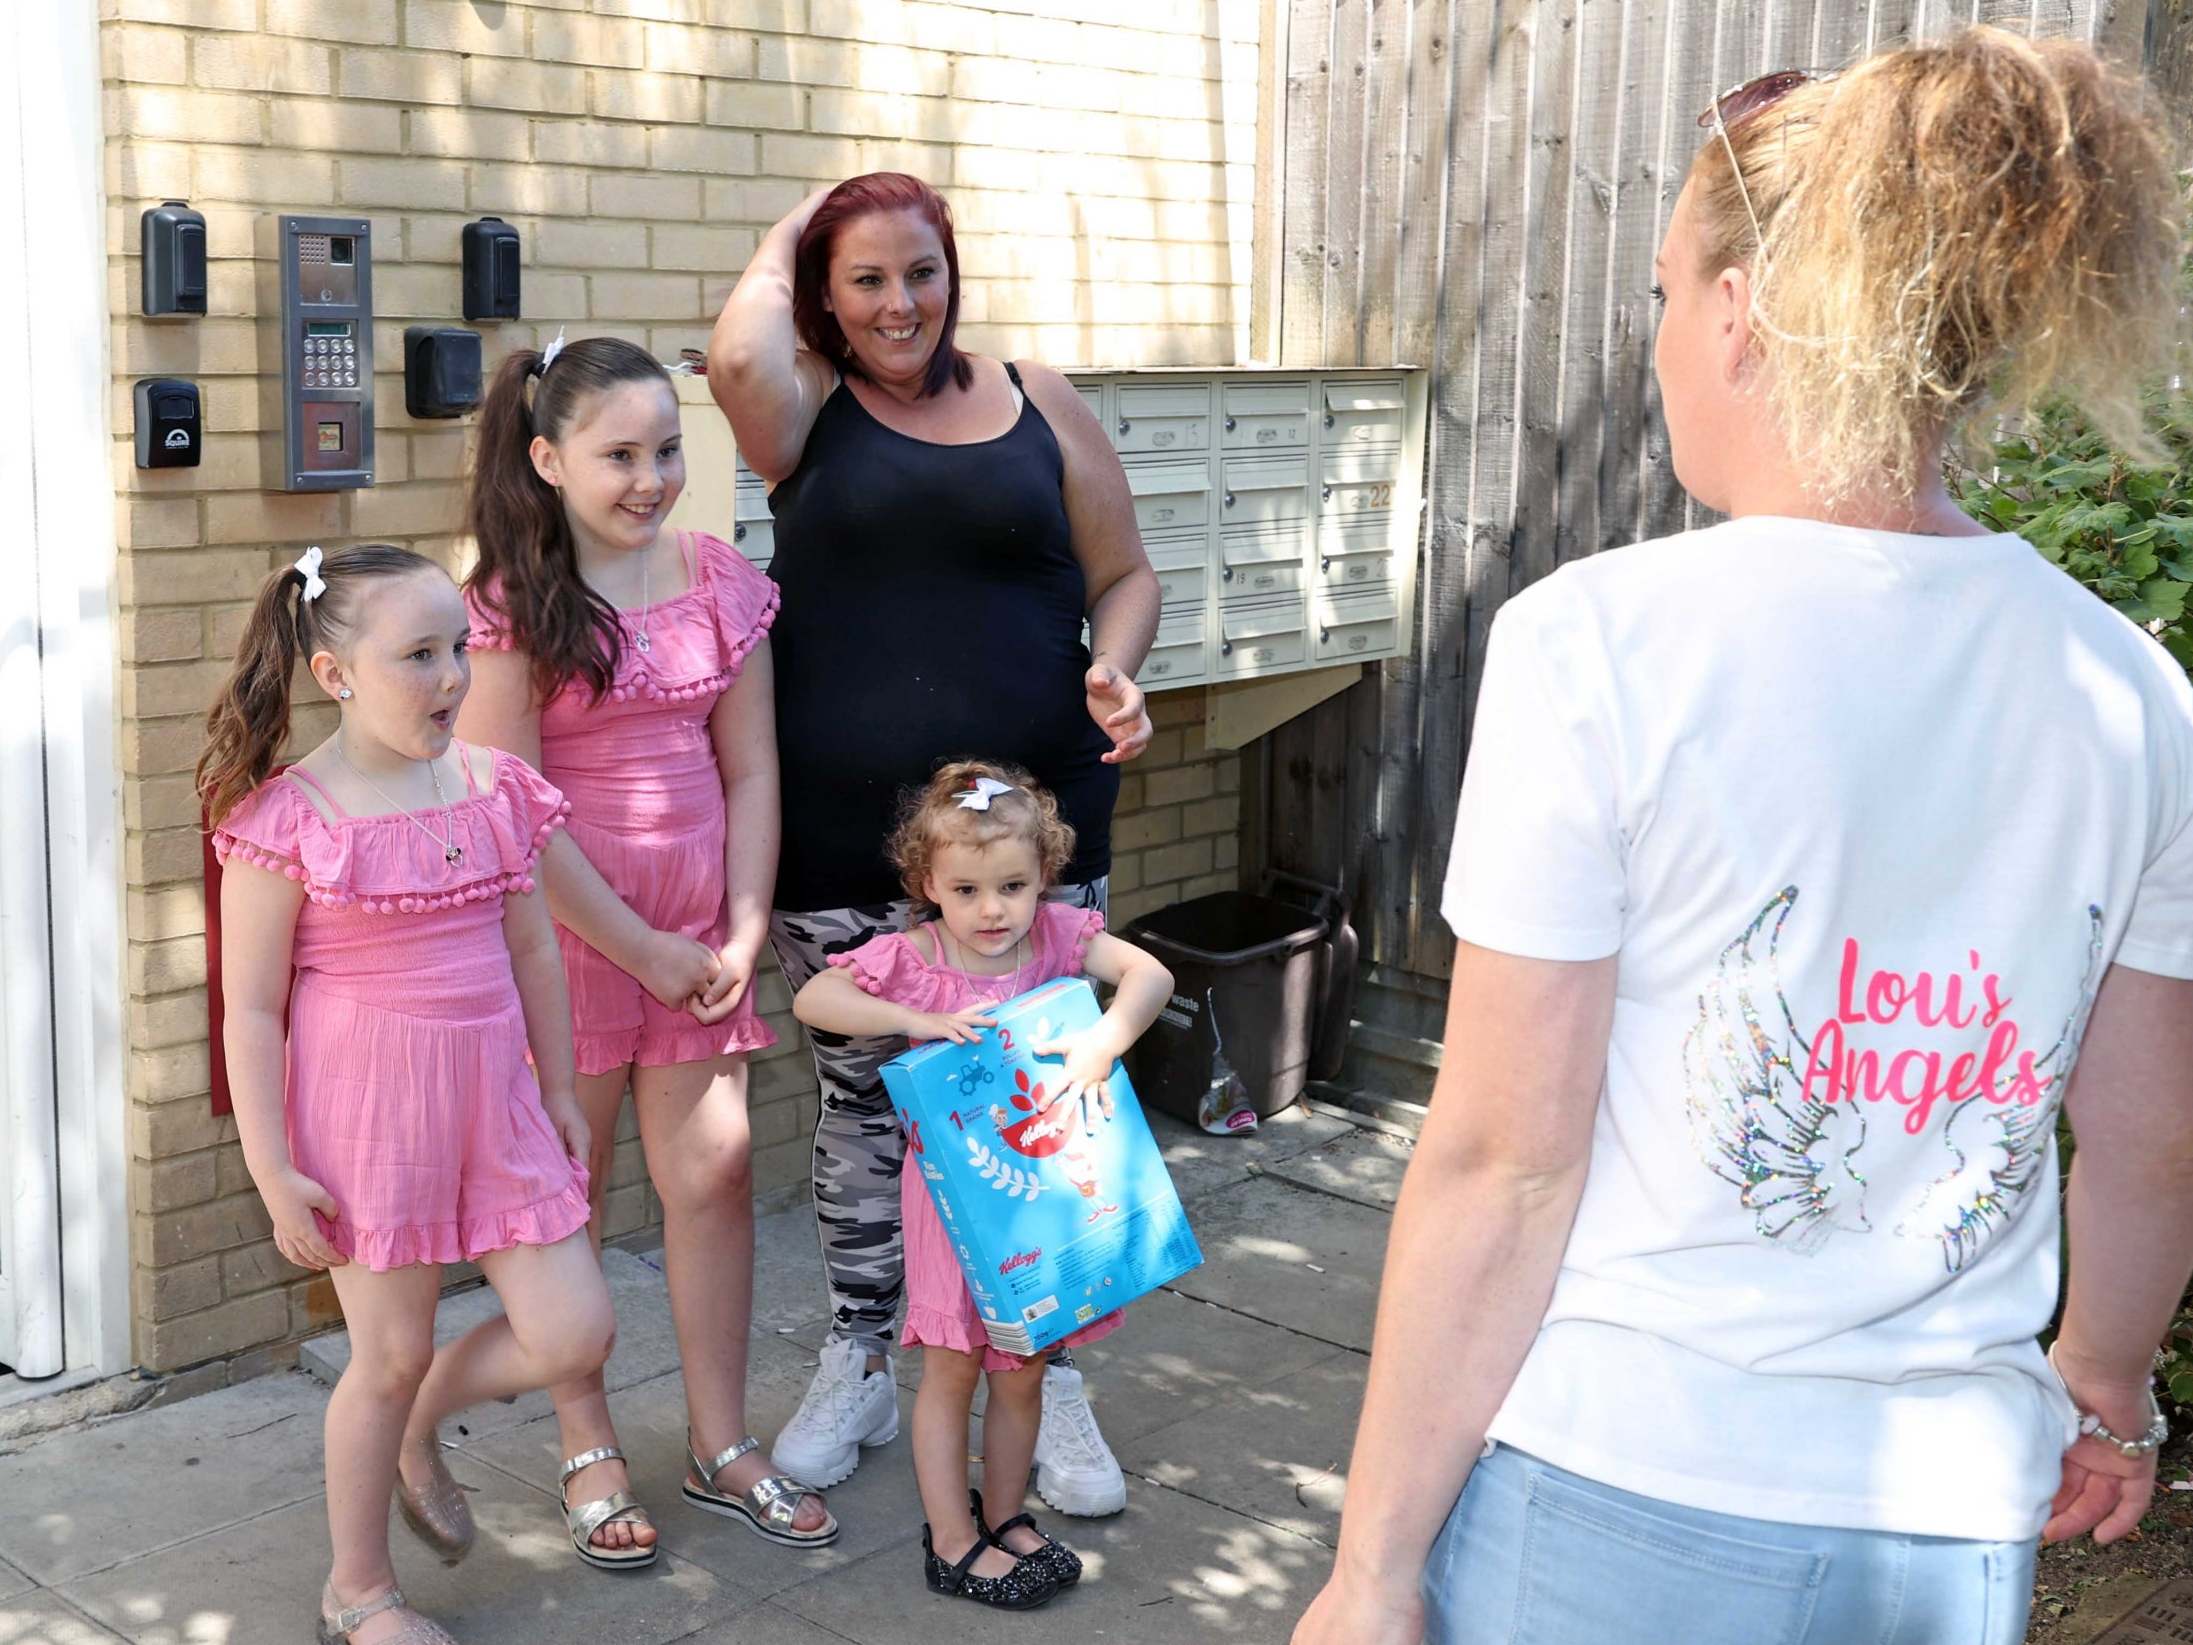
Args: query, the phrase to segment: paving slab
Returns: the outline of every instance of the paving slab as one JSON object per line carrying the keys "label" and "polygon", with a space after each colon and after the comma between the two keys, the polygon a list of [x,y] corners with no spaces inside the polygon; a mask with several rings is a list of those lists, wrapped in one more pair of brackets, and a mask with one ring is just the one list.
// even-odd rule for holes
{"label": "paving slab", "polygon": [[0,1558],[0,1601],[5,1601],[38,1586],[29,1576],[5,1560]]}
{"label": "paving slab", "polygon": [[1282,1159],[1261,1169],[1270,1177],[1390,1212],[1396,1202],[1401,1182],[1415,1151],[1415,1139],[1365,1129],[1356,1130],[1309,1150]]}
{"label": "paving slab", "polygon": [[1202,1196],[1245,1180],[1257,1169],[1266,1169],[1358,1129],[1346,1121],[1297,1105],[1263,1121],[1256,1132],[1245,1135],[1213,1136],[1188,1123],[1152,1109],[1146,1113],[1182,1202],[1191,1206]]}
{"label": "paving slab", "polygon": [[1174,1426],[1191,1415],[1228,1404],[1248,1402],[1261,1390],[1277,1385],[1340,1351],[1324,1340],[1285,1330],[1167,1289],[1130,1304],[1121,1330],[1075,1353],[1100,1425],[1116,1450],[1127,1441]]}
{"label": "paving slab", "polygon": [[1367,1353],[1369,1348],[1390,1217],[1384,1212],[1264,1176],[1203,1200],[1193,1215],[1206,1262],[1174,1282],[1172,1289],[1273,1324]]}
{"label": "paving slab", "polygon": [[[848,1645],[848,1637],[809,1621],[770,1601],[752,1611],[746,1612],[688,1636],[678,1645]],[[860,1640],[893,1641],[897,1638],[894,1618],[891,1625],[871,1628]]]}
{"label": "paving slab", "polygon": [[95,1425],[55,1434],[0,1460],[0,1557],[47,1587],[168,1547],[190,1537],[320,1494],[323,1487],[321,1458],[324,1388],[297,1373],[279,1373]]}
{"label": "paving slab", "polygon": [[1124,1514],[1100,1521],[1042,1519],[1085,1560],[1085,1577],[1075,1589],[1034,1615],[1014,1615],[929,1593],[923,1585],[917,1544],[888,1549],[842,1572],[831,1573],[774,1596],[774,1604],[849,1639],[891,1645],[1027,1645],[1028,1641],[1106,1640],[1148,1645],[1225,1640],[1282,1642],[1330,1570],[1331,1552],[1306,1539],[1169,1490],[1137,1487]]}
{"label": "paving slab", "polygon": [[[661,1532],[663,1546],[752,1592],[763,1596],[853,1563],[882,1547],[917,1534],[921,1518],[910,1459],[912,1393],[900,1392],[901,1438],[866,1453],[854,1476],[827,1494],[843,1529],[838,1542],[825,1550],[788,1550],[768,1543],[739,1523],[693,1508],[679,1494],[685,1470],[686,1413],[681,1380],[673,1375],[610,1394],[612,1414],[629,1461],[636,1495],[648,1506]],[[814,1369],[812,1358],[794,1346],[757,1342],[748,1377],[750,1426],[767,1443],[792,1415]],[[554,1492],[560,1452],[555,1423],[541,1420],[466,1445],[458,1460],[489,1464],[547,1493]]]}
{"label": "paving slab", "polygon": [[[492,1469],[479,1469],[470,1503],[482,1533],[471,1557],[451,1571],[399,1530],[394,1548],[399,1581],[412,1602],[469,1645],[539,1645],[545,1641],[599,1641],[606,1645],[663,1645],[759,1601],[698,1565],[667,1554],[646,1572],[609,1575],[580,1566],[557,1529],[552,1503],[539,1492]],[[308,1638],[329,1555],[323,1503],[315,1499],[72,1584],[63,1595],[136,1645],[296,1645]]]}
{"label": "paving slab", "polygon": [[1158,1485],[1184,1492],[1329,1546],[1336,1545],[1346,1464],[1361,1407],[1368,1357],[1343,1348],[1323,1359],[1139,1438],[1114,1441],[1123,1468]]}
{"label": "paving slab", "polygon": [[38,1590],[15,1599],[0,1601],[0,1645],[110,1645],[120,1637],[95,1623],[51,1591]]}

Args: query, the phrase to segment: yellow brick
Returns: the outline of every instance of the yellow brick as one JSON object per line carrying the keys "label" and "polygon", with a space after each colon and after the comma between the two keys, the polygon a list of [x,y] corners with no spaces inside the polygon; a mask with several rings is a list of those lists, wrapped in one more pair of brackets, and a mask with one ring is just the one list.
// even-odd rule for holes
{"label": "yellow brick", "polygon": [[270,543],[278,545],[305,544],[346,535],[345,516],[350,493],[312,493],[246,492],[206,498],[205,542],[212,544]]}
{"label": "yellow brick", "polygon": [[[181,31],[114,25],[101,30],[102,72],[107,79],[127,82],[180,84],[188,80],[188,36]],[[199,40],[202,53],[220,37],[210,35]]]}
{"label": "yellow brick", "polygon": [[465,63],[467,102],[477,106],[520,110],[528,114],[583,113],[587,105],[587,74],[583,68],[491,57],[475,57]]}
{"label": "yellow brick", "polygon": [[416,484],[387,489],[378,488],[357,493],[353,507],[353,529],[364,537],[420,535],[458,530],[464,502],[461,487]]}
{"label": "yellow brick", "polygon": [[204,743],[202,723],[190,720],[157,721],[150,725],[125,723],[121,730],[124,773],[140,775],[189,770],[195,765]]}
{"label": "yellow brick", "polygon": [[184,879],[203,873],[202,839],[195,827],[126,833],[124,849],[125,872],[130,883],[148,885]]}
{"label": "yellow brick", "polygon": [[[658,72],[701,75],[705,77],[744,79],[753,75],[757,46],[755,36],[713,28],[688,27],[679,22],[651,21],[644,24],[646,68]],[[767,29],[778,26],[767,18],[772,8],[761,0],[748,0],[739,8],[741,20]]]}
{"label": "yellow brick", "polygon": [[233,1140],[236,1134],[233,1116],[213,1116],[208,1102],[183,1100],[155,1106],[132,1106],[128,1118],[132,1158],[163,1158],[184,1151]]}
{"label": "yellow brick", "polygon": [[196,610],[164,608],[125,613],[121,625],[121,657],[128,663],[190,660],[201,655],[201,620]]}
{"label": "yellow brick", "polygon": [[[335,163],[330,155],[275,153],[259,150],[205,147],[195,150],[195,190],[192,203],[202,206],[208,201],[242,202],[271,207],[324,206],[334,193]],[[217,213],[207,209],[209,249],[234,255],[233,248],[215,244]],[[248,256],[251,246],[248,226],[244,230],[243,251]]]}
{"label": "yellow brick", "polygon": [[465,0],[403,0],[404,43],[414,47],[498,56],[524,58],[528,55],[526,20],[528,13],[521,7],[503,4],[482,9]]}
{"label": "yellow brick", "polygon": [[955,151],[944,146],[887,140],[857,141],[841,137],[763,133],[761,171],[766,175],[834,180],[872,170],[891,169],[909,171],[940,187],[952,181]]}
{"label": "yellow brick", "polygon": [[226,664],[218,659],[123,668],[121,675],[121,713],[128,718],[155,718],[184,713],[202,713],[226,675]]}
{"label": "yellow brick", "polygon": [[555,324],[584,316],[587,311],[586,283],[583,275],[564,273],[548,273],[529,267],[524,274],[523,305],[527,313],[547,323],[547,332],[535,346],[544,345],[554,334]]}
{"label": "yellow brick", "polygon": [[321,149],[352,153],[399,153],[404,149],[403,112],[394,106],[368,102],[348,103],[319,99],[307,101],[280,100],[269,104],[271,141],[281,148],[314,150]]}
{"label": "yellow brick", "polygon": [[[545,163],[525,166],[501,166],[477,164],[470,167],[469,209],[513,217],[530,214],[576,216],[587,212],[587,181],[584,173]],[[542,130],[555,129],[536,123],[535,142],[540,143]],[[531,308],[531,274],[528,270],[527,306]]]}
{"label": "yellow brick", "polygon": [[1112,859],[1108,879],[1108,891],[1115,896],[1123,895],[1139,888],[1141,884],[1139,860],[1135,855],[1121,855],[1115,854]]}
{"label": "yellow brick", "polygon": [[590,111],[597,116],[613,119],[684,123],[698,122],[702,116],[702,82],[696,77],[658,72],[628,73],[600,68],[591,74]]}
{"label": "yellow brick", "polygon": [[151,1162],[133,1161],[130,1173],[132,1208],[140,1213],[161,1214],[204,1203],[214,1198],[217,1173],[215,1156],[207,1150],[170,1159]]}
{"label": "yellow brick", "polygon": [[461,480],[466,472],[467,437],[460,428],[447,434],[414,434],[408,441],[412,475],[419,479]]}
{"label": "yellow brick", "polygon": [[1240,844],[1238,835],[1221,836],[1215,841],[1214,856],[1214,866],[1216,870],[1234,874],[1238,883],[1238,871]]}
{"label": "yellow brick", "polygon": [[647,133],[644,127],[583,122],[543,120],[534,122],[534,155],[537,163],[639,168],[647,166]]}
{"label": "yellow brick", "polygon": [[217,1193],[223,1197],[231,1194],[257,1190],[245,1165],[241,1143],[229,1143],[217,1146]]}
{"label": "yellow brick", "polygon": [[205,651],[207,655],[233,659],[240,645],[252,608],[250,604],[238,603],[205,607],[202,614],[206,632]]}
{"label": "yellow brick", "polygon": [[192,195],[190,147],[141,141],[124,143],[112,142],[107,144],[104,171],[109,196],[147,202]]}
{"label": "yellow brick", "polygon": [[193,498],[162,499],[119,497],[115,507],[116,538],[118,547],[147,549],[196,545],[198,541],[197,504]]}
{"label": "yellow brick", "polygon": [[205,1040],[207,1032],[206,1000],[202,989],[148,1000],[130,1000],[125,1015],[129,1044],[142,1049],[153,1050]]}
{"label": "yellow brick", "polygon": [[652,134],[651,153],[652,164],[659,169],[727,174],[747,174],[755,170],[756,139],[748,133],[672,127],[655,129]]}
{"label": "yellow brick", "polygon": [[[221,30],[255,30],[258,26],[258,0],[107,0],[113,17],[173,25],[194,29]],[[101,16],[111,15],[103,4]]]}
{"label": "yellow brick", "polygon": [[713,334],[712,316],[718,315],[736,279],[729,277],[719,283],[704,282],[702,302],[703,320],[685,325],[656,325],[648,328],[641,345],[660,359],[671,359],[687,348],[705,351]]}
{"label": "yellow brick", "polygon": [[590,314],[596,318],[628,321],[638,319],[695,319],[700,313],[699,282],[690,275],[658,274],[602,274],[590,276]]}
{"label": "yellow brick", "polygon": [[193,142],[257,143],[263,139],[264,125],[260,105],[251,99],[203,92],[147,86],[111,88],[106,97],[107,129],[111,135]]}
{"label": "yellow brick", "polygon": [[1112,842],[1115,850],[1130,851],[1177,841],[1180,836],[1180,816],[1176,808],[1157,811],[1146,811],[1127,817],[1116,817],[1112,829]]}
{"label": "yellow brick", "polygon": [[[337,88],[343,97],[407,103],[457,104],[466,101],[466,60],[440,53],[348,48],[337,53]],[[493,102],[475,95],[472,102]]]}
{"label": "yellow brick", "polygon": [[271,34],[314,38],[369,45],[394,45],[398,39],[395,0],[266,0],[266,30]]}
{"label": "yellow brick", "polygon": [[[1240,801],[1234,794],[1221,796],[1184,807],[1182,813],[1183,832],[1190,836],[1210,834],[1232,834],[1240,825]],[[1190,769],[1210,770],[1216,776],[1217,766]]]}
{"label": "yellow brick", "polygon": [[277,441],[271,437],[213,432],[204,436],[200,468],[151,471],[136,471],[128,448],[122,448],[117,454],[118,483],[153,492],[180,492],[262,486],[272,472]]}
{"label": "yellow brick", "polygon": [[646,266],[646,230],[640,226],[553,222],[542,222],[534,238],[534,261],[551,267],[628,269]]}
{"label": "yellow brick", "polygon": [[962,6],[920,3],[911,0],[810,0],[810,24],[806,32],[822,37],[922,46],[933,50],[986,56],[996,50],[994,19],[991,14]]}
{"label": "yellow brick", "polygon": [[652,265],[659,269],[690,269],[707,273],[722,274],[745,267],[756,247],[758,236],[752,229],[738,229],[657,225],[651,232]]}
{"label": "yellow brick", "polygon": [[[923,139],[938,142],[981,139],[966,131],[966,110],[944,99],[881,95],[861,91],[817,90],[810,94],[810,128],[817,133]],[[775,88],[753,87],[736,89],[759,92]]]}
{"label": "yellow brick", "polygon": [[149,1321],[160,1321],[203,1310],[222,1301],[220,1265],[218,1257],[209,1257],[163,1270],[136,1270],[132,1275],[133,1309],[138,1318]]}
{"label": "yellow brick", "polygon": [[408,136],[411,153],[436,156],[473,156],[490,159],[524,161],[531,154],[530,121],[522,114],[480,112],[471,109],[423,108],[410,111]]}
{"label": "yellow brick", "polygon": [[588,179],[590,213],[596,217],[631,218],[654,222],[692,222],[701,214],[702,184],[700,177],[599,173]]}
{"label": "yellow brick", "polygon": [[[128,781],[124,786],[124,823],[130,829],[160,829],[197,826],[201,819],[201,809],[191,775],[178,773]],[[227,665],[225,661],[215,666],[225,678]],[[147,992],[167,991],[155,987]]]}
{"label": "yellow brick", "polygon": [[229,1297],[239,1297],[304,1278],[308,1272],[289,1263],[270,1239],[222,1253],[218,1259],[221,1271],[223,1290]]}
{"label": "yellow brick", "polygon": [[799,204],[812,186],[804,182],[763,179],[706,179],[704,185],[704,208],[706,220],[713,223],[742,222],[763,226],[772,225]]}
{"label": "yellow brick", "polygon": [[646,26],[637,19],[593,16],[553,15],[534,18],[532,56],[537,60],[578,63],[603,67],[640,68],[646,64]]}
{"label": "yellow brick", "polygon": [[381,205],[431,209],[461,209],[465,199],[465,176],[461,163],[420,158],[414,159],[342,160],[338,166],[340,197],[346,207]]}
{"label": "yellow brick", "polygon": [[213,35],[199,38],[194,46],[191,77],[194,83],[205,88],[249,92],[329,95],[333,90],[332,51],[324,45],[266,35],[244,36]]}
{"label": "yellow brick", "polygon": [[707,85],[706,117],[710,124],[774,129],[779,128],[798,130],[809,124],[805,106],[807,94],[797,86],[714,80]]}
{"label": "yellow brick", "polygon": [[169,1372],[285,1338],[290,1330],[290,1302],[281,1290],[271,1290],[168,1320],[141,1322],[137,1334],[138,1356],[149,1370]]}
{"label": "yellow brick", "polygon": [[857,87],[874,92],[942,96],[950,90],[952,59],[942,52],[794,37],[764,37],[759,43],[758,78],[808,86],[823,85]]}
{"label": "yellow brick", "polygon": [[[127,893],[127,931],[134,940],[157,941],[201,936],[205,928],[205,898],[203,885],[187,884],[155,890],[135,889]],[[132,1095],[142,1094],[133,1088]]]}
{"label": "yellow brick", "polygon": [[1145,874],[1152,880],[1177,878],[1186,879],[1212,872],[1213,862],[1213,842],[1208,839],[1186,841],[1146,852],[1143,859]]}

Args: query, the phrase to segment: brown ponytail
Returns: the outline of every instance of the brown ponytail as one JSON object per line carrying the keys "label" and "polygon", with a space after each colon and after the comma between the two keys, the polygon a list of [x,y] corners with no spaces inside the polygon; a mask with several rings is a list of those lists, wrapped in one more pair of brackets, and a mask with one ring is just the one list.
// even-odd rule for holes
{"label": "brown ponytail", "polygon": [[[1838,77],[1801,86],[1702,146],[1691,169],[1707,273],[1736,264],[1753,270],[1753,327],[1771,398],[1798,456],[1830,493],[1884,474],[1902,491],[1914,490],[1942,439],[1987,405],[2014,413],[2049,395],[2071,399],[2125,449],[2144,449],[2138,401],[2142,382],[2169,367],[2177,324],[2185,197],[2152,95],[2081,43],[2038,40],[1983,26],[1869,56]],[[1742,165],[1743,192],[1730,174],[1729,147]],[[1746,192],[1764,235],[1754,234]]]}
{"label": "brown ponytail", "polygon": [[574,678],[584,681],[596,701],[608,693],[621,658],[622,632],[616,610],[582,580],[561,496],[536,471],[529,448],[536,435],[558,442],[591,398],[628,382],[670,381],[666,369],[635,344],[612,338],[589,338],[566,345],[545,371],[540,351],[518,348],[499,367],[482,409],[477,454],[467,505],[468,528],[477,544],[478,561],[465,586],[508,635],[515,650],[529,656],[535,694],[544,702]]}
{"label": "brown ponytail", "polygon": [[272,575],[257,596],[230,673],[207,716],[207,743],[196,768],[196,786],[210,826],[215,826],[265,780],[289,731],[291,682],[298,663],[334,645],[355,625],[365,585],[377,579],[442,569],[435,562],[405,547],[364,543],[327,555],[318,573],[326,587],[314,600],[303,600],[306,576],[293,564]]}

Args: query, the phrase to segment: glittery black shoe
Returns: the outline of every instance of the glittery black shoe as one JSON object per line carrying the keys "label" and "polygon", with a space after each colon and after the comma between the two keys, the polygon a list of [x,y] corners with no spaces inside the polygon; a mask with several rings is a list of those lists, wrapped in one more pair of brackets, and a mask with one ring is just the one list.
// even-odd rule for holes
{"label": "glittery black shoe", "polygon": [[1029,1560],[1019,1560],[1008,1574],[995,1578],[973,1575],[971,1567],[983,1551],[996,1544],[979,1532],[974,1545],[956,1565],[949,1565],[933,1551],[931,1528],[925,1522],[922,1536],[926,1585],[938,1595],[956,1595],[985,1605],[1008,1610],[1031,1610],[1048,1602],[1059,1591],[1057,1581],[1046,1571],[1034,1568]]}
{"label": "glittery black shoe", "polygon": [[1025,1565],[1048,1572],[1061,1592],[1077,1583],[1083,1574],[1083,1566],[1079,1556],[1038,1527],[1028,1513],[1021,1513],[992,1529],[987,1522],[980,1492],[971,1490],[971,1506],[978,1530],[990,1541],[1008,1553],[1016,1553],[1003,1540],[1006,1533],[1023,1526],[1042,1539],[1043,1547],[1035,1552],[1017,1555]]}

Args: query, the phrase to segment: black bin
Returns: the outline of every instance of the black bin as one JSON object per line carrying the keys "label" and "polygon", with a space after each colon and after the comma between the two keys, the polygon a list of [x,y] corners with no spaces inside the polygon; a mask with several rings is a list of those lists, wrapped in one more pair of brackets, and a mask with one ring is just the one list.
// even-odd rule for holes
{"label": "black bin", "polygon": [[1297,904],[1238,891],[1214,893],[1155,911],[1132,922],[1120,935],[1157,957],[1174,974],[1174,995],[1159,1018],[1126,1055],[1127,1070],[1141,1100],[1194,1125],[1202,1095],[1229,1072],[1239,1077],[1260,1120],[1282,1111],[1298,1099],[1309,1076],[1314,1033],[1321,1010],[1327,920]]}

